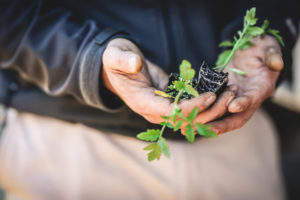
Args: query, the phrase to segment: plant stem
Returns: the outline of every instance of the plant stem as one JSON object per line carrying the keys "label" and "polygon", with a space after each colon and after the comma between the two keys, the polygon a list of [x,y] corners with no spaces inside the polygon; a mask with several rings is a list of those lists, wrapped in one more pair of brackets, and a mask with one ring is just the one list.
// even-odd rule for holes
{"label": "plant stem", "polygon": [[232,58],[234,56],[240,45],[240,43],[242,40],[245,34],[248,27],[249,26],[245,26],[242,33],[241,34],[239,38],[235,44],[233,48],[230,53],[225,62],[222,66],[222,67],[220,71],[222,72],[226,67],[228,65]]}
{"label": "plant stem", "polygon": [[[178,109],[178,103],[179,99],[182,94],[184,90],[182,89],[181,89],[178,94],[177,94],[175,98],[174,105],[172,112],[172,114],[177,107]],[[168,120],[164,121],[167,123],[161,127],[163,128],[161,128],[159,138],[161,138],[164,131],[166,127],[166,124],[170,121]]]}
{"label": "plant stem", "polygon": [[175,98],[174,104],[175,104],[174,108],[173,109],[177,107],[179,99],[183,92],[183,89],[181,89]]}

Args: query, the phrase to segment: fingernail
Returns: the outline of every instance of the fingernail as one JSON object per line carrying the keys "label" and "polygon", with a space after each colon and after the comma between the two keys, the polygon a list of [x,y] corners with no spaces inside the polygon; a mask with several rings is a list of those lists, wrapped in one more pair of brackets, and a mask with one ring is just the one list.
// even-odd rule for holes
{"label": "fingernail", "polygon": [[129,71],[133,73],[135,73],[137,70],[137,59],[138,59],[136,55],[131,55],[133,56],[130,56],[128,63],[129,61]]}
{"label": "fingernail", "polygon": [[208,106],[213,103],[216,97],[213,95],[211,96],[206,100],[205,105]]}
{"label": "fingernail", "polygon": [[242,111],[242,107],[239,105],[235,105],[235,109],[237,113],[238,112]]}

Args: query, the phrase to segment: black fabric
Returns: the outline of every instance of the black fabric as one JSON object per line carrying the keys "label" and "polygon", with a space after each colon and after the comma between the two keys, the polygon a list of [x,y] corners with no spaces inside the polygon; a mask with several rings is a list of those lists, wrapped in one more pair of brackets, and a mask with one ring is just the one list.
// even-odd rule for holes
{"label": "black fabric", "polygon": [[[291,1],[294,6],[282,1],[232,1],[201,0],[197,1],[187,0],[81,0],[74,1],[67,0],[0,0],[0,67],[3,71],[14,70],[17,74],[22,86],[11,101],[11,105],[19,110],[57,118],[73,122],[80,122],[99,129],[114,130],[121,133],[126,132],[134,136],[140,130],[153,126],[126,107],[121,108],[123,104],[121,100],[105,89],[101,83],[101,76],[102,54],[107,44],[111,39],[119,37],[127,38],[133,41],[140,47],[146,58],[160,66],[168,73],[178,71],[178,66],[183,58],[192,62],[194,68],[199,68],[204,59],[209,65],[213,65],[220,51],[216,45],[236,30],[236,26],[243,26],[236,21],[241,19],[247,9],[253,6],[258,7],[258,18],[268,18],[271,22],[271,27],[279,29],[282,33],[287,47],[284,51],[289,55],[294,42],[291,38],[284,23],[286,18],[291,16],[295,21],[299,20],[299,3]],[[0,101],[4,100],[9,83],[0,83]],[[4,75],[3,82],[10,82]],[[285,62],[290,63],[290,58]]]}

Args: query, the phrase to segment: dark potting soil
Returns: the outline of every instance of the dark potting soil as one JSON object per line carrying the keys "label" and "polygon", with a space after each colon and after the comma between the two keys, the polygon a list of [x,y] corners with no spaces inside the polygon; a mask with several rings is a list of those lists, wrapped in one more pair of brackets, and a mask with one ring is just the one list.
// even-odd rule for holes
{"label": "dark potting soil", "polygon": [[[199,94],[207,92],[212,92],[216,94],[217,95],[221,94],[225,89],[227,85],[228,79],[228,73],[220,72],[211,69],[204,61],[199,70],[198,77],[193,79],[192,82],[192,86],[197,90]],[[168,86],[172,85],[172,82],[180,79],[180,76],[176,73],[171,73],[169,77],[169,79]],[[171,95],[172,96],[176,96],[178,92],[176,89],[171,89],[169,86],[165,92]],[[185,92],[184,92],[180,98],[181,99],[189,99],[193,96]]]}

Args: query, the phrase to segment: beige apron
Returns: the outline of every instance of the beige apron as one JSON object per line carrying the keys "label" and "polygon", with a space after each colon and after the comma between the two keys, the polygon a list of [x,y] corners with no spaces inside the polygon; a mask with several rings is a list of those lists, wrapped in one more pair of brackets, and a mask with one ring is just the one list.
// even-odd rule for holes
{"label": "beige apron", "polygon": [[141,149],[147,144],[134,138],[106,132],[100,132],[82,125],[69,123],[50,118],[37,116],[25,113],[21,114],[10,108],[8,115],[8,123],[3,135],[0,148],[0,182],[7,192],[5,197],[9,200],[23,200],[27,199],[42,200],[144,200],[180,199],[185,200],[284,200],[284,190],[282,184],[278,155],[278,146],[274,129],[267,116],[261,111],[257,111],[250,121],[241,129],[222,135],[215,139],[199,139],[193,144],[181,141],[169,141],[171,156],[170,160],[162,156],[161,161],[148,162],[146,158],[146,152]]}

